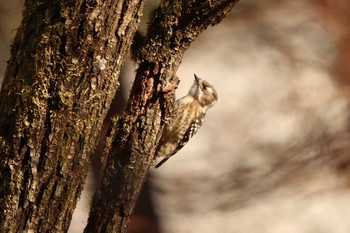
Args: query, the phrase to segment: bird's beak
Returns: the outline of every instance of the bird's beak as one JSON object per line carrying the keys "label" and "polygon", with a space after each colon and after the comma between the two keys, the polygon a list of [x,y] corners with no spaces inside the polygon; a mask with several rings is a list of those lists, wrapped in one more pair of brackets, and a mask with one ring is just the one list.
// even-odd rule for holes
{"label": "bird's beak", "polygon": [[195,80],[197,84],[199,84],[200,78],[195,74],[194,73]]}

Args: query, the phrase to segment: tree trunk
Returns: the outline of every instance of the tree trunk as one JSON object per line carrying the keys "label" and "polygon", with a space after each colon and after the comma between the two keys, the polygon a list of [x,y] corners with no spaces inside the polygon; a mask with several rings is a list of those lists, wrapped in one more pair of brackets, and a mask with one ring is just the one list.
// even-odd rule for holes
{"label": "tree trunk", "polygon": [[0,232],[67,232],[72,214],[81,191],[88,169],[91,156],[96,145],[100,130],[112,99],[119,85],[118,78],[123,60],[129,48],[143,8],[143,0],[100,1],[96,0],[58,0],[48,1],[26,0],[22,23],[18,30],[11,49],[11,58],[8,65],[0,96],[0,178],[2,182],[0,189]]}
{"label": "tree trunk", "polygon": [[157,144],[160,137],[160,133],[166,119],[171,116],[171,111],[175,96],[170,94],[166,91],[172,84],[177,86],[176,72],[180,64],[183,55],[194,39],[205,29],[210,25],[214,25],[220,22],[234,6],[238,0],[184,1],[180,0],[168,1],[163,0],[157,9],[153,12],[145,42],[138,52],[140,63],[126,109],[123,114],[114,121],[105,150],[106,164],[101,183],[93,199],[89,220],[85,232],[114,232],[121,233],[126,232],[138,195],[152,163]]}

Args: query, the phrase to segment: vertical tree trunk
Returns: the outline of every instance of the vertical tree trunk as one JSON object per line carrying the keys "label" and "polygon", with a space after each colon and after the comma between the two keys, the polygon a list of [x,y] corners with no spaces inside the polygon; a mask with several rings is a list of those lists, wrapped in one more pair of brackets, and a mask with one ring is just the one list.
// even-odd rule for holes
{"label": "vertical tree trunk", "polygon": [[128,50],[138,23],[144,0],[99,1],[95,0],[58,0],[48,1],[26,0],[23,20],[12,45],[11,56],[3,83],[0,98],[0,178],[2,182],[0,189],[0,232],[65,232],[68,228],[73,210],[82,188],[88,170],[90,158],[96,144],[102,124],[112,99],[119,85],[118,81],[121,65]]}
{"label": "vertical tree trunk", "polygon": [[220,22],[234,6],[238,0],[184,1],[179,0],[171,1],[164,0],[156,10],[150,22],[145,44],[140,48],[139,55],[140,63],[126,109],[123,115],[116,119],[110,134],[105,153],[107,157],[106,166],[99,189],[94,196],[88,224],[84,232],[116,232],[121,233],[126,232],[138,195],[152,162],[155,151],[165,119],[170,116],[174,97],[164,91],[172,84],[177,84],[176,72],[180,64],[183,54],[197,36],[210,25],[214,25]]}

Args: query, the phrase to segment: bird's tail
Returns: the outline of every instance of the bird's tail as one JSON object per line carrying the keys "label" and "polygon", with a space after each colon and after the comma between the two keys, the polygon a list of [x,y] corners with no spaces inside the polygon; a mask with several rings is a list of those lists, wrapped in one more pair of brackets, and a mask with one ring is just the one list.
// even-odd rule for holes
{"label": "bird's tail", "polygon": [[169,159],[168,157],[163,159],[155,165],[155,168],[158,168]]}

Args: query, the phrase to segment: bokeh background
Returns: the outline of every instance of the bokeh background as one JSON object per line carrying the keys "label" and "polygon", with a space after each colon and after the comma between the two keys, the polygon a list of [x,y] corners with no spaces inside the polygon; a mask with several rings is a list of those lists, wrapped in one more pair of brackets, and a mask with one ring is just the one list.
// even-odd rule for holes
{"label": "bokeh background", "polygon": [[[346,233],[350,232],[350,167],[349,122],[350,42],[350,2],[345,0],[312,0],[307,1],[267,0],[263,1],[241,0],[228,17],[220,24],[207,30],[197,39],[186,53],[178,72],[181,82],[176,97],[185,96],[193,81],[193,73],[213,84],[218,91],[219,101],[208,113],[204,124],[197,134],[179,153],[158,169],[153,169],[145,193],[142,198],[130,232],[197,233]],[[20,22],[23,0],[1,0],[0,5],[0,76],[4,75],[11,41]],[[81,232],[86,223],[91,195],[96,185],[93,173],[91,173],[74,216],[70,232]],[[124,66],[122,94],[126,99],[133,80],[135,67],[130,61]],[[147,10],[155,6],[151,0]]]}

